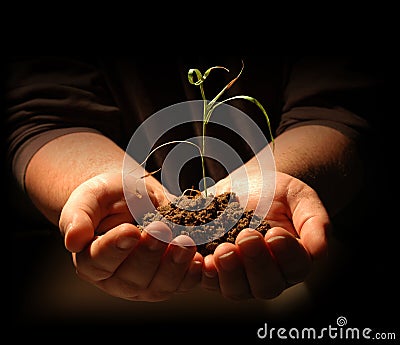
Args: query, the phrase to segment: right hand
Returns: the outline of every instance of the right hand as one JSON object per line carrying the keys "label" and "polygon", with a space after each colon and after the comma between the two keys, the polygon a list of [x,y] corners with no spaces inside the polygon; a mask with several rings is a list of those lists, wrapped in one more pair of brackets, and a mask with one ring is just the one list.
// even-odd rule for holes
{"label": "right hand", "polygon": [[[59,228],[64,237],[65,247],[72,253],[73,261],[77,273],[80,278],[96,286],[110,295],[129,300],[146,301],[157,301],[166,300],[175,294],[189,291],[200,282],[203,261],[203,257],[196,251],[196,246],[193,240],[187,236],[178,236],[172,240],[172,233],[168,226],[161,222],[154,222],[150,224],[142,231],[133,224],[133,217],[129,210],[123,193],[122,174],[118,173],[110,173],[96,176],[79,185],[71,194],[62,210],[59,222]],[[161,186],[147,186],[150,198],[156,207],[167,202]]]}
{"label": "right hand", "polygon": [[[281,172],[276,172],[276,187],[273,197],[271,206],[266,217],[271,227],[264,236],[253,229],[244,229],[238,235],[234,244],[225,242],[219,245],[212,254],[207,255],[204,259],[204,273],[202,283],[203,288],[219,292],[228,299],[237,300],[256,298],[261,299],[268,299],[275,298],[287,288],[305,280],[312,268],[313,262],[327,255],[328,236],[331,226],[329,216],[316,191],[299,179]],[[247,204],[241,205],[249,209],[254,209],[260,200],[262,192],[259,175],[250,176],[250,188],[245,183],[237,185],[247,186],[245,190],[234,190],[241,202],[240,195],[248,195]],[[216,184],[217,194],[230,191],[232,175]],[[241,177],[237,173],[233,178]]]}

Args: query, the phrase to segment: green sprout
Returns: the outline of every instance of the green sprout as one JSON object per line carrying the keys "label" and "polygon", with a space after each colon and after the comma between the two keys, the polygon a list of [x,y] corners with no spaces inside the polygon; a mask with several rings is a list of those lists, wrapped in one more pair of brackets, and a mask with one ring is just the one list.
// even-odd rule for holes
{"label": "green sprout", "polygon": [[[220,105],[236,99],[244,99],[253,103],[261,110],[265,117],[267,122],[272,145],[272,149],[274,152],[275,143],[268,114],[260,102],[256,99],[252,97],[244,95],[239,95],[228,98],[224,100],[218,101],[223,94],[236,82],[242,73],[244,68],[244,64],[242,60],[242,67],[238,75],[233,79],[209,102],[206,97],[203,84],[212,70],[218,69],[222,69],[228,72],[230,71],[222,66],[215,66],[210,68],[203,74],[197,69],[189,69],[188,74],[188,80],[192,85],[199,86],[204,105],[203,108],[202,135],[201,157],[202,161],[202,166],[203,180],[205,196],[207,197],[207,187],[205,175],[205,167],[204,163],[205,147],[206,127],[215,109]],[[194,75],[198,79],[195,81]]]}
{"label": "green sprout", "polygon": [[[242,60],[242,67],[238,75],[233,79],[210,101],[207,100],[204,89],[204,82],[213,69],[222,69],[228,72],[230,71],[226,68],[221,66],[215,66],[210,68],[203,74],[197,69],[189,69],[188,74],[188,80],[192,85],[199,86],[204,105],[203,108],[202,133],[202,140],[201,147],[191,141],[185,140],[177,140],[164,143],[153,149],[139,166],[143,166],[154,152],[160,148],[171,144],[182,143],[186,143],[196,147],[198,150],[200,155],[202,168],[203,182],[205,197],[208,197],[205,169],[205,163],[204,159],[205,155],[205,149],[206,127],[215,109],[222,104],[237,99],[244,99],[253,103],[262,111],[267,121],[270,138],[271,136],[272,149],[274,152],[275,143],[268,115],[261,103],[253,97],[242,95],[233,96],[224,100],[218,101],[223,94],[236,82],[242,73],[244,68],[244,64]],[[161,168],[143,176],[140,179],[150,176],[161,170]],[[140,193],[136,190],[136,196],[141,197]],[[195,81],[194,76],[198,79]]]}

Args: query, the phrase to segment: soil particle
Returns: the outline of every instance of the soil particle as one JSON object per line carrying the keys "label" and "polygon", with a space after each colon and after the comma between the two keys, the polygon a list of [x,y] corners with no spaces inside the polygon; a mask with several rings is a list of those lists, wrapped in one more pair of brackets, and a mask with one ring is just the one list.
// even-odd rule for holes
{"label": "soil particle", "polygon": [[220,243],[227,242],[234,243],[239,232],[248,227],[254,228],[264,235],[271,228],[267,220],[262,220],[254,214],[254,210],[244,210],[240,205],[234,193],[224,193],[215,197],[211,194],[205,197],[200,193],[195,193],[195,195],[182,195],[176,198],[167,205],[159,207],[156,213],[148,213],[144,215],[141,227],[142,229],[153,221],[164,221],[172,230],[173,238],[179,235],[186,235],[190,237],[197,243],[197,251],[204,256],[213,253],[215,249]]}

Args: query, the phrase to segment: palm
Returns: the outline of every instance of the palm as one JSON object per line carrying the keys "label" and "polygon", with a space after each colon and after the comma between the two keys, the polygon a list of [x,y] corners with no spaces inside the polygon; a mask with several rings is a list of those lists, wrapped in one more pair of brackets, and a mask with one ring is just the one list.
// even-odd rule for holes
{"label": "palm", "polygon": [[[326,232],[330,222],[327,212],[317,194],[314,190],[302,181],[287,174],[279,172],[273,172],[275,175],[275,188],[268,212],[262,213],[269,222],[272,227],[282,228],[296,237],[299,237],[304,246],[312,253],[317,253],[321,252],[326,243]],[[216,189],[218,193],[230,191],[232,185],[231,182],[235,180],[238,186],[247,186],[247,188],[235,190],[244,207],[252,209],[259,204],[263,204],[262,194],[270,187],[265,187],[270,182],[263,183],[258,169],[246,169],[248,170],[240,169],[218,183]],[[250,182],[240,184],[240,178]],[[268,179],[272,176],[267,173],[263,175]],[[272,197],[270,192],[268,198]]]}
{"label": "palm", "polygon": [[307,214],[307,209],[300,212],[297,210],[300,203],[298,199],[302,194],[310,193],[309,187],[300,181],[288,175],[277,172],[276,175],[276,187],[274,196],[268,213],[266,217],[272,227],[281,227],[297,237],[300,230],[299,225],[303,223],[304,218]]}
{"label": "palm", "polygon": [[[73,224],[77,230],[66,235],[66,244],[71,246],[71,251],[80,251],[92,240],[94,235],[103,234],[112,229],[124,223],[133,223],[134,219],[130,207],[134,206],[139,210],[141,206],[141,199],[133,194],[125,196],[122,181],[122,175],[119,173],[111,173],[97,176],[87,181],[80,186],[72,193],[63,210],[60,219],[60,230],[65,233],[69,223],[74,221],[80,224]],[[160,204],[162,201],[159,196],[164,194],[156,192],[149,193],[152,200],[153,204]]]}

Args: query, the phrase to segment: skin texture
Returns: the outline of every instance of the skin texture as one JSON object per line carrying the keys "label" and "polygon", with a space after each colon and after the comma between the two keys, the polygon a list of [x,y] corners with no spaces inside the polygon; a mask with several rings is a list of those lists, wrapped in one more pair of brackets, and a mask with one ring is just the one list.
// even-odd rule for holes
{"label": "skin texture", "polygon": [[[40,149],[30,162],[26,176],[26,187],[30,196],[37,206],[53,223],[58,225],[65,240],[65,246],[71,252],[78,276],[112,295],[131,300],[159,301],[167,299],[174,293],[188,291],[200,282],[203,257],[198,254],[192,240],[185,236],[177,237],[170,244],[171,232],[163,223],[154,224],[141,233],[137,227],[131,224],[133,219],[124,199],[121,174],[124,152],[108,139],[100,135],[91,133],[76,133],[66,135],[52,141]],[[149,194],[156,206],[166,201],[160,185],[154,178],[148,177],[146,181]]]}
{"label": "skin texture", "polygon": [[205,273],[202,280],[203,287],[209,290],[216,290],[229,299],[237,300],[253,298],[266,299],[277,297],[285,288],[304,280],[312,268],[312,262],[325,256],[327,249],[327,240],[330,223],[328,214],[314,190],[299,180],[287,174],[278,172],[276,178],[276,191],[267,217],[272,227],[264,237],[258,232],[252,229],[245,229],[238,235],[235,244],[225,243],[218,246],[213,254],[205,257]]}
{"label": "skin texture", "polygon": [[[25,183],[29,195],[40,211],[53,223],[58,225],[65,240],[65,246],[71,253],[78,276],[110,294],[127,300],[156,301],[166,300],[176,293],[187,292],[200,283],[204,289],[217,291],[227,298],[237,300],[253,298],[268,299],[278,295],[288,287],[304,280],[312,268],[312,262],[326,255],[330,223],[328,215],[336,213],[356,193],[356,188],[342,188],[344,179],[353,187],[351,179],[359,177],[358,170],[352,167],[357,161],[353,143],[333,129],[319,126],[304,126],[289,131],[276,138],[275,160],[277,169],[275,194],[268,216],[273,228],[263,237],[251,229],[244,230],[238,237],[235,244],[223,243],[212,254],[204,258],[197,251],[194,243],[188,236],[180,236],[171,241],[171,233],[168,227],[159,222],[152,223],[142,232],[132,224],[133,219],[125,201],[122,185],[122,168],[124,152],[110,140],[99,134],[89,133],[77,133],[65,135],[46,144],[34,156],[28,166]],[[156,207],[167,202],[163,189],[157,180],[150,176],[145,179],[150,198]],[[258,201],[257,184],[257,168],[253,159],[246,164],[249,169],[251,188],[249,203]],[[240,173],[235,172],[217,184],[217,192],[229,191],[230,178],[241,178]],[[354,173],[343,178],[343,167]],[[344,158],[343,152],[354,152],[353,156]],[[329,189],[324,185],[329,179]],[[313,188],[304,182],[312,182]],[[141,207],[139,198],[136,206]],[[132,161],[132,168],[138,165]],[[330,194],[337,187],[338,192]],[[322,197],[327,206],[322,203]]]}
{"label": "skin texture", "polygon": [[[276,138],[274,153],[276,168],[276,191],[267,217],[272,227],[264,237],[250,228],[242,231],[237,238],[235,244],[224,243],[217,247],[214,253],[204,258],[204,272],[201,285],[206,289],[218,291],[229,299],[237,300],[253,298],[268,299],[277,296],[288,287],[304,280],[312,270],[312,263],[326,256],[328,249],[328,241],[331,224],[330,219],[357,193],[362,175],[361,165],[354,143],[334,129],[320,126],[302,126],[286,132]],[[253,208],[260,200],[260,192],[262,185],[257,156],[245,164],[250,183],[248,190],[235,190],[240,199],[241,194],[248,196],[247,208]],[[217,183],[216,188],[217,193],[231,190],[232,180],[244,178],[243,168],[239,168],[226,178]]]}

